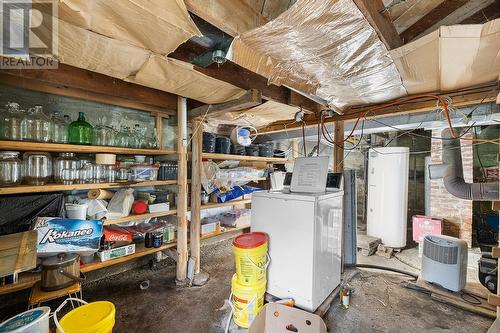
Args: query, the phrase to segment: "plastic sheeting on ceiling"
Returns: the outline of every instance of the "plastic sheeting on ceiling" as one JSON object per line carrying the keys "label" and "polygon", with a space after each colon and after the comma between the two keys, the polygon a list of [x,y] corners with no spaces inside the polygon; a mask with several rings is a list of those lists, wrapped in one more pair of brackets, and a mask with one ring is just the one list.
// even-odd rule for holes
{"label": "plastic sheeting on ceiling", "polygon": [[384,44],[352,0],[298,0],[293,6],[274,20],[263,26],[245,33],[233,43],[231,57],[234,62],[266,77],[274,84],[289,86],[300,91],[315,95],[327,101],[329,106],[339,111],[349,106],[380,102],[406,95],[406,91],[401,81],[400,75]]}
{"label": "plastic sheeting on ceiling", "polygon": [[[244,91],[230,84],[207,76],[194,70],[192,65],[171,59],[167,59],[166,55],[172,52],[181,44],[190,38],[201,34],[190,17],[182,0],[59,0],[58,39],[58,50],[57,59],[63,63],[169,92],[201,101],[205,103],[220,103],[240,96]],[[52,33],[46,29],[45,33]]]}

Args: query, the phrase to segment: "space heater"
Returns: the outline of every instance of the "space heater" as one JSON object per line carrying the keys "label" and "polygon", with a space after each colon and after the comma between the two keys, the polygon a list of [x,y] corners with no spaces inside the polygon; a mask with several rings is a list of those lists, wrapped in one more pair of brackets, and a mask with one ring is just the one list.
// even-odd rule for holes
{"label": "space heater", "polygon": [[468,255],[467,251],[468,247],[466,242],[457,238],[446,236],[428,235],[424,238],[421,271],[421,278],[426,281],[437,284],[449,290],[457,292],[463,289],[466,283]]}

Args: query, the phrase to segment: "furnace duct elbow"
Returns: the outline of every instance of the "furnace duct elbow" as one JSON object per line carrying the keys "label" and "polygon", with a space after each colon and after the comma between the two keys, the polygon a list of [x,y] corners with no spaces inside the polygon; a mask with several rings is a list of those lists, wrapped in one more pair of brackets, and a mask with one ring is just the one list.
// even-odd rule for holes
{"label": "furnace duct elbow", "polygon": [[468,183],[464,181],[460,139],[454,139],[451,134],[451,130],[447,129],[442,132],[442,165],[431,165],[430,168],[431,179],[443,178],[444,185],[448,192],[454,196],[465,200],[484,201],[499,201],[499,182],[479,183]]}

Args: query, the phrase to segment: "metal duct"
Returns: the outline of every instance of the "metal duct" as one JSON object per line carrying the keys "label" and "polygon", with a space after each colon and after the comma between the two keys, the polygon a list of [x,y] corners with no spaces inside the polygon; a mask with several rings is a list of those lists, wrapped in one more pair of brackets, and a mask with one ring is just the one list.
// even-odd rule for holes
{"label": "metal duct", "polygon": [[443,165],[430,166],[434,169],[444,167],[443,174],[443,179],[444,185],[448,192],[456,197],[467,200],[484,201],[499,201],[499,182],[479,183],[469,183],[465,182],[463,174],[463,168],[461,152],[460,139],[453,139],[451,133],[450,128],[442,131],[442,159]]}

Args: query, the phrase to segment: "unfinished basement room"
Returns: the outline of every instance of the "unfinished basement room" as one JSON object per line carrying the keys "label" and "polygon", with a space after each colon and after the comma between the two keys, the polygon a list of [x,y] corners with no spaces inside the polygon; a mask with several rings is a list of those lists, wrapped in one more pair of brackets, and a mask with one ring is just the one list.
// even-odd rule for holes
{"label": "unfinished basement room", "polygon": [[20,333],[500,333],[499,215],[500,209],[500,0],[0,0],[0,332]]}

